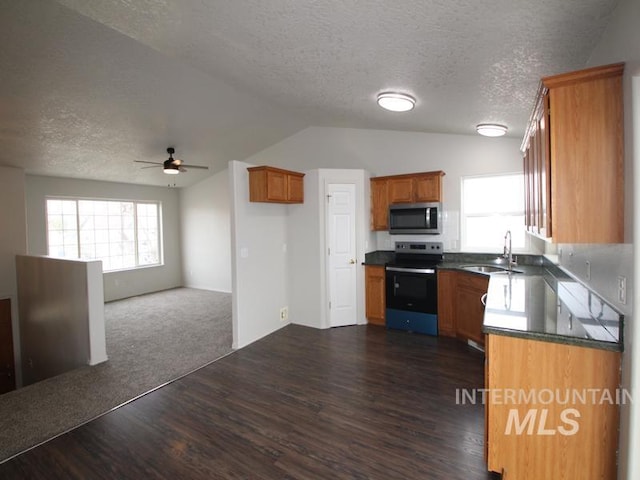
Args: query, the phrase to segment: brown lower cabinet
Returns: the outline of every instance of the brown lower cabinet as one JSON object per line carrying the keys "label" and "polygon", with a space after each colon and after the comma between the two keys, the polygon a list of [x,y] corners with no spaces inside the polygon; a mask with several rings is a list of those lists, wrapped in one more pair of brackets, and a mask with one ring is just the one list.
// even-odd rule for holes
{"label": "brown lower cabinet", "polygon": [[487,292],[489,276],[452,270],[439,270],[438,275],[438,326],[440,335],[460,338],[462,340],[471,340],[482,346],[484,342],[484,335],[482,331],[484,312],[484,307],[481,301],[483,295]]}
{"label": "brown lower cabinet", "polygon": [[384,266],[370,265],[365,265],[365,276],[366,316],[369,323],[377,325],[385,326],[385,270]]}
{"label": "brown lower cabinet", "polygon": [[437,274],[438,288],[438,333],[443,336],[456,337],[456,324],[455,320],[456,312],[456,300],[455,295],[457,278],[458,272],[451,270],[438,270]]}
{"label": "brown lower cabinet", "polygon": [[[487,292],[489,276],[452,270],[438,270],[438,334],[443,336],[456,337],[464,341],[471,340],[482,346],[484,342],[484,335],[482,331],[484,312],[484,307],[481,302],[482,296]],[[366,316],[370,324],[385,325],[385,266],[365,265],[365,276]]]}
{"label": "brown lower cabinet", "polygon": [[455,293],[455,304],[456,336],[464,340],[471,340],[482,346],[484,345],[484,335],[482,331],[482,327],[484,318],[484,306],[482,303],[482,297],[487,293],[489,280],[489,276],[470,273],[458,272]]}
{"label": "brown lower cabinet", "polygon": [[[485,387],[488,393],[486,397],[486,441],[488,470],[503,473],[503,480],[535,480],[555,478],[589,480],[616,479],[616,454],[618,442],[619,408],[615,401],[620,381],[620,353],[590,348],[492,334],[487,336]],[[511,391],[515,397],[506,396]],[[575,397],[576,402],[566,402]]]}

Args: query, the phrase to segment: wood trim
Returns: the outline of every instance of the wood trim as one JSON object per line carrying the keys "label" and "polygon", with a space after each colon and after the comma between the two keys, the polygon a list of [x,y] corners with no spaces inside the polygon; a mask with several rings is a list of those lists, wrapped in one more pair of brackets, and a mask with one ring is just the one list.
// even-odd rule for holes
{"label": "wood trim", "polygon": [[420,172],[404,174],[394,175],[382,176],[372,177],[371,179],[383,180],[394,179],[409,178],[414,177],[418,175],[435,175],[444,176],[446,172],[442,171],[432,171],[428,172]]}
{"label": "wood trim", "polygon": [[247,167],[248,172],[265,171],[269,171],[281,173],[295,176],[304,177],[305,175],[304,173],[293,171],[283,169],[269,166],[258,166],[254,167]]}
{"label": "wood trim", "polygon": [[588,81],[612,77],[620,76],[623,74],[625,62],[589,68],[577,71],[550,76],[542,78],[542,84],[550,89]]}

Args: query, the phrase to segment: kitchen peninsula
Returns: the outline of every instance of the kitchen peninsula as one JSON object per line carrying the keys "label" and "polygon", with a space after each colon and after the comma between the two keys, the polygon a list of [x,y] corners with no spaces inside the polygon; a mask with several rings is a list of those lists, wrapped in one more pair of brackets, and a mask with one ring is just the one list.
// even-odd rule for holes
{"label": "kitchen peninsula", "polygon": [[486,363],[485,386],[488,392],[486,406],[486,443],[488,470],[503,473],[503,479],[572,478],[589,479],[616,478],[619,414],[618,410],[623,317],[595,294],[571,278],[564,276],[557,278],[545,271],[545,275],[492,275],[489,284],[483,330],[486,334]]}

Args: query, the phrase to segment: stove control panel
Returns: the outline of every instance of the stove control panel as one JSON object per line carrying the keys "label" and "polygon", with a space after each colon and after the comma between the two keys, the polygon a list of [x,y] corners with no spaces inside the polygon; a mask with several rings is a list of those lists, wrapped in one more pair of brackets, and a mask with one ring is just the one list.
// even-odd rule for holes
{"label": "stove control panel", "polygon": [[443,252],[443,242],[410,242],[399,241],[395,243],[395,253],[412,254],[430,254],[441,255]]}

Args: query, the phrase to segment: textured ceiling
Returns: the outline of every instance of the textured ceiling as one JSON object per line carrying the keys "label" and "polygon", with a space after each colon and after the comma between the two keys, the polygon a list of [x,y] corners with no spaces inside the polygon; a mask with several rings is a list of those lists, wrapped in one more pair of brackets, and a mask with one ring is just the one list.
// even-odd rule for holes
{"label": "textured ceiling", "polygon": [[[23,167],[31,173],[164,185],[169,182],[159,170],[140,170],[132,160],[163,161],[169,144],[186,163],[210,165],[211,172],[223,169],[229,159],[242,159],[310,125],[319,125],[472,134],[477,123],[495,121],[510,126],[510,136],[522,136],[539,77],[584,67],[618,0],[403,0],[399,1],[297,0],[135,0],[58,0],[8,0],[0,3],[0,60],[4,68],[0,80],[0,137],[3,141],[0,164]],[[390,115],[375,106],[375,94],[388,89],[409,92],[419,98],[414,112]],[[201,179],[208,173],[195,170],[169,179],[181,186]]]}

